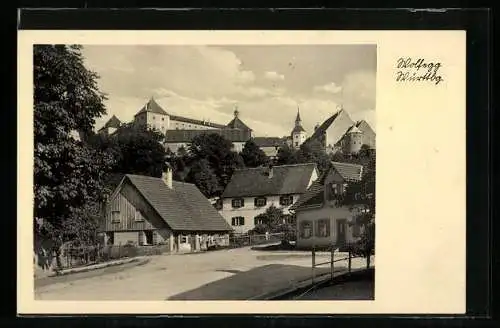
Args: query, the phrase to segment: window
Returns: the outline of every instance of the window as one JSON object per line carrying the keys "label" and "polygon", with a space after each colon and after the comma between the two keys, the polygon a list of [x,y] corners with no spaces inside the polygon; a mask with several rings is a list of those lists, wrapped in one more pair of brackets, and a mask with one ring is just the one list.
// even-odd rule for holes
{"label": "window", "polygon": [[284,206],[288,206],[292,204],[293,202],[293,196],[291,195],[280,196],[280,205]]}
{"label": "window", "polygon": [[106,232],[107,241],[106,244],[109,245],[114,245],[114,232]]}
{"label": "window", "polygon": [[238,216],[240,217],[233,217],[231,220],[231,225],[234,226],[243,226],[244,224],[244,217]]}
{"label": "window", "polygon": [[180,237],[180,240],[181,238],[180,243],[186,244],[184,243],[188,243],[188,236],[184,236],[184,235]]}
{"label": "window", "polygon": [[254,225],[258,225],[265,224],[264,219],[262,217],[256,216],[254,219]]}
{"label": "window", "polygon": [[322,219],[317,221],[316,237],[325,238],[330,236],[330,220],[328,219]]}
{"label": "window", "polygon": [[244,200],[241,198],[236,198],[238,199],[233,199],[232,202],[232,206],[233,208],[237,208],[244,207]]}
{"label": "window", "polygon": [[145,239],[145,244],[148,245],[153,245],[153,231],[151,230],[146,230],[148,231],[144,231]]}
{"label": "window", "polygon": [[300,237],[303,239],[307,239],[312,237],[312,226],[311,221],[302,221],[300,227]]}
{"label": "window", "polygon": [[336,199],[345,192],[344,186],[340,184],[333,183],[329,183],[328,185],[327,183],[327,200],[331,201]]}
{"label": "window", "polygon": [[113,211],[112,212],[112,222],[115,223],[119,223],[120,221],[120,211],[115,210]]}
{"label": "window", "polygon": [[144,221],[144,220],[142,216],[140,211],[138,210],[136,210],[135,213],[135,218],[134,216],[135,221]]}
{"label": "window", "polygon": [[155,120],[155,116],[151,117],[154,119],[152,120]]}
{"label": "window", "polygon": [[257,207],[262,207],[266,205],[266,201],[267,201],[265,197],[259,197],[254,199],[254,205]]}
{"label": "window", "polygon": [[164,118],[162,116],[162,121],[164,121]]}
{"label": "window", "polygon": [[298,146],[300,144],[297,142],[295,142],[295,146]]}

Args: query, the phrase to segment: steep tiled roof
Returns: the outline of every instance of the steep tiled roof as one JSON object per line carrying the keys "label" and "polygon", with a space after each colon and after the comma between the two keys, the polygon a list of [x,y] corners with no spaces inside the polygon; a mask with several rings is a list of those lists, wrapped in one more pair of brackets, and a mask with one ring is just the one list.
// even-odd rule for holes
{"label": "steep tiled roof", "polygon": [[170,130],[166,131],[165,136],[165,143],[189,143],[197,136],[204,134],[210,134],[214,133],[222,136],[228,140],[232,142],[245,142],[250,139],[250,131],[246,130],[232,129],[223,129],[219,130]]}
{"label": "steep tiled roof", "polygon": [[290,210],[296,210],[305,207],[310,206],[321,205],[324,200],[324,189],[323,180],[321,181],[318,180],[313,183],[307,191],[302,194],[297,202],[290,207]]}
{"label": "steep tiled roof", "polygon": [[247,130],[251,131],[251,129],[237,117],[236,117],[228,123],[226,127],[232,129],[236,129]]}
{"label": "steep tiled roof", "polygon": [[304,128],[300,125],[296,125],[293,129],[291,133],[291,134],[303,132],[306,132]]}
{"label": "steep tiled roof", "polygon": [[324,135],[327,131],[328,136],[328,140],[324,140],[327,144],[324,146],[335,146],[344,136],[346,132],[354,123],[347,112],[341,108],[339,111],[330,117],[326,120],[317,128],[309,139],[314,139],[322,141]]}
{"label": "steep tiled roof", "polygon": [[114,114],[106,123],[103,127],[104,128],[119,128],[121,124],[121,122]]}
{"label": "steep tiled roof", "polygon": [[342,112],[340,111],[339,111],[333,115],[326,120],[318,127],[316,129],[311,137],[311,139],[320,137],[322,134],[326,132],[326,131],[339,115]]}
{"label": "steep tiled roof", "polygon": [[179,231],[228,231],[232,230],[225,220],[210,203],[194,184],[173,181],[171,190],[161,178],[136,175],[126,175],[126,179],[132,184],[167,224],[171,229]]}
{"label": "steep tiled roof", "polygon": [[352,127],[347,130],[347,133],[363,133],[357,126],[353,125]]}
{"label": "steep tiled roof", "polygon": [[[324,183],[326,178],[332,170],[328,170],[309,187],[306,192],[303,193],[299,199],[295,204],[291,206],[290,210],[299,210],[303,208],[310,207],[318,206],[323,204],[324,200]],[[347,163],[331,162],[331,168],[337,171],[342,178],[349,182],[356,182],[361,180],[362,176],[362,165]]]}
{"label": "steep tiled roof", "polygon": [[168,115],[168,114],[152,97],[145,106],[136,114],[134,115],[136,116],[142,113],[147,112],[155,113],[157,114]]}
{"label": "steep tiled roof", "polygon": [[335,169],[340,175],[341,177],[347,181],[360,181],[362,178],[363,170],[363,166],[358,164],[347,163],[335,162],[331,162],[332,165]]}
{"label": "steep tiled roof", "polygon": [[174,115],[170,115],[170,119],[173,120],[186,123],[201,125],[209,127],[212,127],[220,129],[225,128],[226,126],[221,124],[213,123],[206,121],[188,118],[183,117]]}
{"label": "steep tiled roof", "polygon": [[222,196],[223,198],[236,197],[249,197],[269,195],[275,195],[298,194],[305,192],[307,188],[313,173],[316,169],[316,165],[312,163],[300,164],[276,166],[272,167],[272,175],[268,175],[269,168],[265,167],[251,168],[236,170],[233,175]]}
{"label": "steep tiled roof", "polygon": [[269,147],[280,146],[284,144],[285,142],[282,138],[276,137],[255,137],[252,139],[258,147]]}

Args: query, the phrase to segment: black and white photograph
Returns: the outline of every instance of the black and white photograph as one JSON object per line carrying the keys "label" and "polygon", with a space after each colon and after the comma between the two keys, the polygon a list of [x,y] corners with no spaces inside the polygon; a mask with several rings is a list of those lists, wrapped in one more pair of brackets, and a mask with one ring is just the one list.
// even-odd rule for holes
{"label": "black and white photograph", "polygon": [[462,31],[367,31],[131,30],[23,30],[18,34],[18,112],[17,267],[18,314],[95,314],[200,315],[225,314],[286,315],[464,313],[466,301],[466,85],[466,34]]}
{"label": "black and white photograph", "polygon": [[377,44],[203,45],[157,45],[75,44],[33,44],[33,84],[34,184],[33,255],[35,300],[82,301],[279,301],[290,300],[373,301],[375,297],[376,137]]}

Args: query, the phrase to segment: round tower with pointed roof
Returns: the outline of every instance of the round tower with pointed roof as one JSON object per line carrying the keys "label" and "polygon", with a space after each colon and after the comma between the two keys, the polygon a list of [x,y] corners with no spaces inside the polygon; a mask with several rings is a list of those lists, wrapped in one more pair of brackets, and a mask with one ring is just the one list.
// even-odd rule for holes
{"label": "round tower with pointed roof", "polygon": [[298,105],[297,107],[297,115],[295,121],[295,125],[291,133],[292,141],[292,147],[297,149],[304,143],[307,138],[307,134],[301,123],[300,112]]}
{"label": "round tower with pointed roof", "polygon": [[359,152],[360,151],[363,144],[363,133],[355,124],[347,131],[346,135],[347,139],[346,146],[346,152],[351,154],[355,154]]}

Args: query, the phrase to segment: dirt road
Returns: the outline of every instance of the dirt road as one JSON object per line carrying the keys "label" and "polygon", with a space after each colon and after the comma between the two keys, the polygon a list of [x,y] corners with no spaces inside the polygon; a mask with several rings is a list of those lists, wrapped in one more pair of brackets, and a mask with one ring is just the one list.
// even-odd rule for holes
{"label": "dirt road", "polygon": [[[254,296],[277,290],[311,277],[311,254],[307,252],[283,251],[258,251],[247,248],[224,250],[197,254],[177,255],[161,255],[152,257],[146,264],[121,270],[104,272],[103,274],[82,279],[45,285],[36,288],[34,297],[38,300],[227,300],[245,300]],[[365,266],[366,261],[362,259],[354,259],[353,268]],[[328,261],[330,254],[317,254],[317,262]],[[345,270],[347,260],[335,264],[336,270]],[[328,264],[321,271],[329,272]],[[346,256],[339,253],[338,258]]]}

